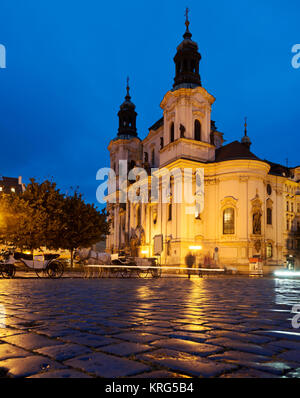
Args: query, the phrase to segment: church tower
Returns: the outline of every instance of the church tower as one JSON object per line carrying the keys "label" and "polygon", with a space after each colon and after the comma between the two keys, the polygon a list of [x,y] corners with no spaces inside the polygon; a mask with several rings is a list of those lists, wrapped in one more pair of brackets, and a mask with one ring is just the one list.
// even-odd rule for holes
{"label": "church tower", "polygon": [[136,123],[137,114],[135,110],[135,105],[131,100],[129,84],[129,78],[127,78],[127,83],[125,101],[121,104],[119,112],[118,111],[119,124],[117,136],[111,141],[108,148],[110,152],[110,159],[111,167],[118,176],[119,172],[119,160],[127,160],[128,164],[128,171],[134,167],[141,165],[142,153],[142,146],[140,138],[138,137]]}
{"label": "church tower", "polygon": [[202,87],[199,69],[201,56],[198,50],[198,45],[192,39],[192,35],[189,29],[188,10],[186,11],[186,30],[183,36],[183,41],[178,45],[176,54],[174,58],[175,68],[175,75],[173,89],[167,92],[161,103],[161,107],[164,112],[164,140],[165,146],[161,152],[161,160],[160,165],[163,166],[181,157],[202,162],[213,161],[215,158],[215,149],[214,140],[211,134],[211,107],[216,99]]}

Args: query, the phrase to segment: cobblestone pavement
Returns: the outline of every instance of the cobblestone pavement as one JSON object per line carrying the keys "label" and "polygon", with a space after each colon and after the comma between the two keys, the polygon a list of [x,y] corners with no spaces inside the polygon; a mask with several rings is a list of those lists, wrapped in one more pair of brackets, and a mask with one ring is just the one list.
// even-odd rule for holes
{"label": "cobblestone pavement", "polygon": [[0,377],[28,377],[33,378],[80,377],[84,378],[97,377],[236,377],[300,377],[300,329],[293,329],[291,323],[292,316],[291,312],[293,304],[300,304],[300,280],[252,279],[236,277],[205,278],[201,279],[195,277],[190,280],[181,278],[165,278],[157,280],[125,279],[101,279],[93,280],[79,279],[45,280],[30,279],[0,280]]}

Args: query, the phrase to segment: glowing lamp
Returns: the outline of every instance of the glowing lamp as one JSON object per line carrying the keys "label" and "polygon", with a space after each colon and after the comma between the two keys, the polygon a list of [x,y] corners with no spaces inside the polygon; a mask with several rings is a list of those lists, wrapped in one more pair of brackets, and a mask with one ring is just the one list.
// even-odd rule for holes
{"label": "glowing lamp", "polygon": [[189,246],[189,249],[192,250],[202,250],[202,246]]}

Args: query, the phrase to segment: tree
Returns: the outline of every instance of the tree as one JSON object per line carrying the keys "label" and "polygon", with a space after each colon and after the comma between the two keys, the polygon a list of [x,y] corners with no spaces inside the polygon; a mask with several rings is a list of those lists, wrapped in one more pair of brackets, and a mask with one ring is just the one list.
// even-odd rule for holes
{"label": "tree", "polygon": [[37,182],[32,178],[27,187],[25,192],[19,195],[15,194],[5,195],[1,196],[1,212],[3,219],[4,228],[2,228],[2,234],[1,239],[3,243],[8,242],[22,250],[26,249],[32,251],[44,247],[51,248],[54,246],[59,230],[64,197],[56,187],[56,184],[47,180],[41,183]]}
{"label": "tree", "polygon": [[71,263],[71,268],[73,265],[74,249],[81,247],[89,247],[94,244],[105,239],[105,237],[109,232],[109,224],[107,221],[107,215],[104,209],[99,212],[93,204],[86,204],[83,199],[81,194],[75,191],[73,195],[65,197],[63,206],[61,232],[57,240],[57,247],[68,250],[70,251]]}
{"label": "tree", "polygon": [[44,248],[57,250],[62,249],[69,250],[71,257],[71,267],[73,264],[74,250],[79,247],[88,247],[104,239],[109,232],[109,225],[105,211],[98,211],[93,204],[86,204],[83,199],[82,194],[75,191],[73,195],[65,196],[57,189],[56,184],[47,180],[41,183],[39,183],[32,179],[26,188],[25,192],[19,195],[15,194],[5,195],[0,196],[0,242],[12,245],[22,250],[32,250]]}

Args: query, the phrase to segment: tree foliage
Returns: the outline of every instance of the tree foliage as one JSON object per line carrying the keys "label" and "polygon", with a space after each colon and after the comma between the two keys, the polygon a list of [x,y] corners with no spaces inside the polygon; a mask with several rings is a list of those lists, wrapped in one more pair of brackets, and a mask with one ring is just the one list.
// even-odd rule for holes
{"label": "tree foliage", "polygon": [[26,249],[31,251],[44,247],[48,249],[65,249],[70,251],[72,261],[74,249],[81,247],[88,247],[104,239],[110,230],[105,211],[98,211],[94,205],[85,203],[81,194],[75,191],[72,195],[63,195],[57,187],[55,183],[47,180],[39,184],[32,178],[30,182],[27,186],[25,192],[19,195],[13,194],[0,196],[0,242],[3,244],[10,244],[22,250]]}

